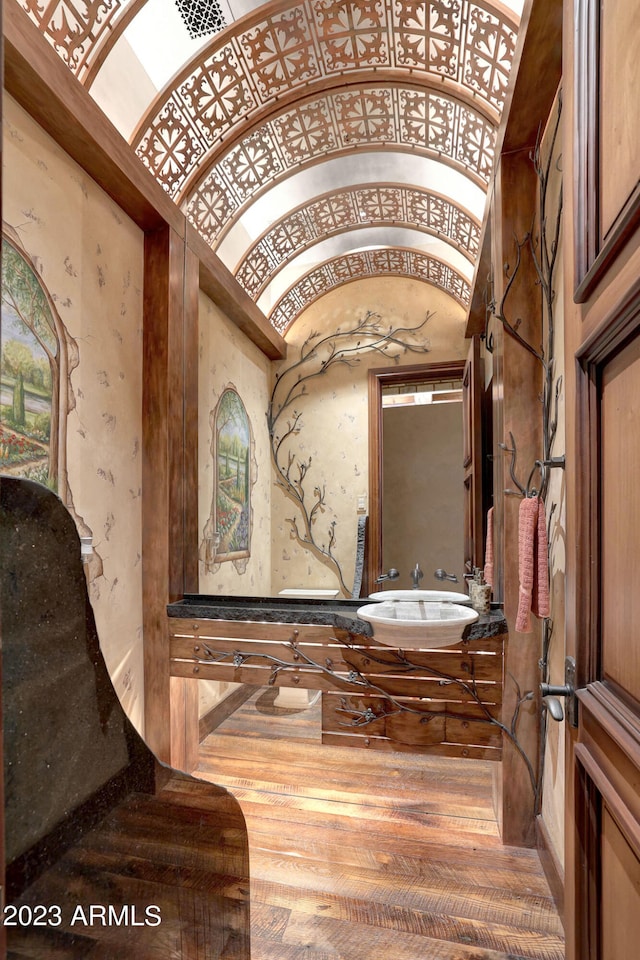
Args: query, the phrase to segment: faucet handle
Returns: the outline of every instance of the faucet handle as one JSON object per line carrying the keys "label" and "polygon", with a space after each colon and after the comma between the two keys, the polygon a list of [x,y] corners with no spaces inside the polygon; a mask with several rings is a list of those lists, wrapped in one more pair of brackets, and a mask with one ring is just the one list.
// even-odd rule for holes
{"label": "faucet handle", "polygon": [[458,582],[458,577],[454,574],[448,574],[444,569],[440,568],[433,573],[435,578],[441,581],[450,581],[456,583]]}
{"label": "faucet handle", "polygon": [[386,574],[382,574],[376,578],[375,583],[381,583],[387,580],[395,580],[400,576],[399,571],[395,568],[390,568]]}

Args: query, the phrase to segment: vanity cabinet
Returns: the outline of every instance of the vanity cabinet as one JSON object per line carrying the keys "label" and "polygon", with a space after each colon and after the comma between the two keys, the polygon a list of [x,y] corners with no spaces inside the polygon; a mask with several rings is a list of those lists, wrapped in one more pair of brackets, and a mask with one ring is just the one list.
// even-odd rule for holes
{"label": "vanity cabinet", "polygon": [[193,598],[169,606],[170,671],[173,685],[199,679],[216,680],[260,686],[294,687],[322,691],[322,743],[354,747],[499,760],[502,754],[502,731],[495,721],[501,721],[503,695],[506,624],[500,612],[493,611],[472,625],[458,644],[432,651],[403,650],[380,644],[372,637],[370,625],[357,619],[356,608],[362,602],[320,602],[316,604],[230,600]]}

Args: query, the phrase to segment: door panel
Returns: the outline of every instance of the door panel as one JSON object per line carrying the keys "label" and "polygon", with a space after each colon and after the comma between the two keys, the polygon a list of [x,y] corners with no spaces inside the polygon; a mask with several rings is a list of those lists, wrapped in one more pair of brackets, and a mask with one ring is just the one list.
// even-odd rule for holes
{"label": "door panel", "polygon": [[586,960],[624,960],[635,956],[640,938],[640,808],[637,788],[638,728],[630,713],[624,711],[619,718],[615,714],[615,701],[607,690],[595,684],[590,692],[582,694],[582,742],[575,747],[576,775],[575,793],[578,831],[580,836],[575,867],[577,884],[581,899],[576,941],[577,956]]}
{"label": "door panel", "polygon": [[575,301],[584,303],[609,271],[640,224],[640,179],[638,175],[638,155],[640,147],[640,126],[637,121],[636,94],[640,77],[640,59],[638,55],[638,32],[640,28],[640,7],[630,0],[574,0],[576,36],[572,51],[575,85],[575,139],[574,175],[576,194],[574,254]]}
{"label": "door panel", "polygon": [[605,239],[613,227],[621,211],[625,208],[638,185],[637,155],[640,144],[640,131],[636,125],[628,122],[628,116],[635,113],[638,89],[640,85],[640,59],[637,54],[637,46],[628,42],[628,38],[637,36],[640,28],[640,6],[627,0],[600,0],[599,29],[599,124],[600,234]]}
{"label": "door panel", "polygon": [[638,582],[640,531],[640,497],[637,490],[640,473],[640,290],[636,290],[602,325],[597,336],[578,355],[583,376],[578,379],[578,449],[582,483],[577,489],[583,520],[581,607],[575,615],[584,633],[577,652],[577,670],[582,682],[577,740],[573,750],[575,800],[571,818],[575,825],[575,858],[568,865],[576,890],[574,919],[576,960],[625,960],[636,955],[640,936],[640,590]]}
{"label": "door panel", "polygon": [[603,366],[600,404],[602,533],[601,559],[602,678],[615,683],[640,703],[640,645],[630,642],[638,633],[640,622],[640,591],[638,587],[638,554],[640,547],[640,498],[637,493],[640,474],[640,337],[636,337]]}
{"label": "door panel", "polygon": [[[602,960],[614,960],[634,954],[640,941],[640,915],[637,909],[637,900],[640,889],[640,861],[614,818],[605,805],[602,819]],[[620,924],[617,917],[617,910],[629,918],[630,923]]]}

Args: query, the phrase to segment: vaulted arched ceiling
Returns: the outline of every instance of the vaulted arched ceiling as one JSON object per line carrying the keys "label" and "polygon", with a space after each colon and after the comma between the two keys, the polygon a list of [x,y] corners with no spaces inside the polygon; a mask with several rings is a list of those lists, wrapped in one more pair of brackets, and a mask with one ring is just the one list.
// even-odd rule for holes
{"label": "vaulted arched ceiling", "polygon": [[468,304],[498,127],[507,92],[522,0],[337,0],[152,0],[52,0],[48,3],[19,0],[55,49],[128,141],[142,161],[281,333],[323,292],[345,282],[386,273],[411,276],[442,288],[464,307]]}

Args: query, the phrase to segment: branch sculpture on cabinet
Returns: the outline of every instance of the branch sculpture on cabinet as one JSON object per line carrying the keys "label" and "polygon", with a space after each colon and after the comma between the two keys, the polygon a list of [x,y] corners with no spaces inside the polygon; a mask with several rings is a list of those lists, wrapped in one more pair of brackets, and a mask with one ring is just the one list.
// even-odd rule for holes
{"label": "branch sculpture on cabinet", "polygon": [[[217,649],[201,638],[198,643],[196,662],[200,664],[224,664],[230,661],[235,668],[251,665],[269,664],[271,670],[268,685],[275,686],[281,674],[292,674],[299,678],[301,667],[311,676],[329,678],[337,691],[360,687],[364,695],[378,695],[384,698],[382,706],[357,709],[350,707],[346,698],[341,698],[341,706],[337,712],[344,717],[339,726],[361,728],[392,716],[402,714],[413,714],[418,716],[422,725],[434,720],[448,719],[489,724],[496,727],[512,743],[525,765],[531,786],[534,810],[538,807],[540,781],[530,759],[518,738],[518,724],[523,704],[533,699],[533,692],[523,692],[515,678],[511,676],[516,689],[516,700],[510,721],[503,721],[492,706],[486,702],[486,693],[478,685],[472,668],[468,677],[461,678],[430,665],[429,673],[442,687],[453,686],[463,695],[463,700],[476,706],[477,716],[448,706],[443,709],[444,694],[429,710],[429,700],[394,696],[386,686],[374,682],[355,665],[349,662],[349,652],[358,653],[358,645],[363,639],[356,633],[350,633],[347,641],[332,636],[331,640],[336,646],[336,657],[344,659],[350,668],[348,672],[332,658],[326,658],[321,662],[310,655],[304,645],[298,642],[297,630],[293,630],[291,639],[280,644],[284,656],[276,656],[262,652],[254,653],[238,649],[232,652]],[[411,660],[412,653],[400,648],[386,651],[393,659],[377,657],[373,648],[367,650],[367,661],[388,667],[388,673],[396,677],[408,676],[417,671],[424,672],[424,666]],[[287,657],[286,653],[294,653],[293,659]]]}

